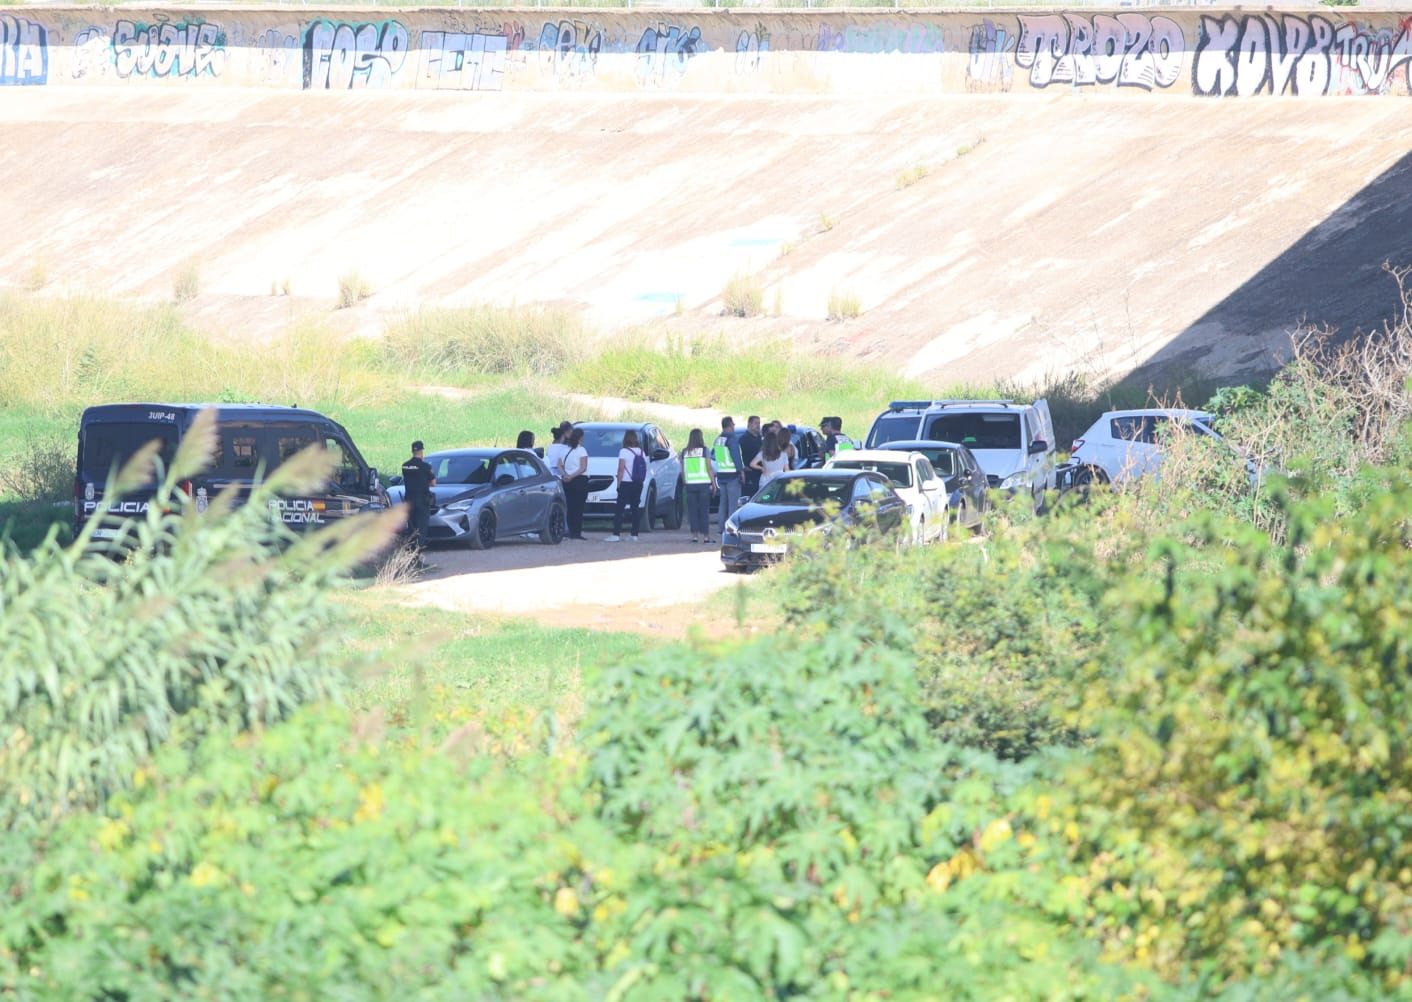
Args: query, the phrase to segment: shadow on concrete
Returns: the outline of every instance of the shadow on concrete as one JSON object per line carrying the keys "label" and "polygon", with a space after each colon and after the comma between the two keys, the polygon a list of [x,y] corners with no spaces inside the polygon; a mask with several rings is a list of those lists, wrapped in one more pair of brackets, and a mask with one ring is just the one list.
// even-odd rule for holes
{"label": "shadow on concrete", "polygon": [[1378,333],[1403,310],[1395,281],[1382,269],[1385,261],[1395,266],[1412,264],[1412,153],[1408,153],[1160,350],[1121,382],[1132,388],[1171,387],[1199,369],[1213,353],[1221,358],[1224,385],[1267,377],[1278,369],[1288,351],[1288,333],[1304,322],[1336,328],[1340,340]]}

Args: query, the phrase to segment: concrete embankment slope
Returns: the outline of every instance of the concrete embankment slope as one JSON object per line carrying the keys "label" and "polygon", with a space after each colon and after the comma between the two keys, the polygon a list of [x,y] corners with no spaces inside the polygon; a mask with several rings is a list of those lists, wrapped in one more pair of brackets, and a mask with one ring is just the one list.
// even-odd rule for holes
{"label": "concrete embankment slope", "polygon": [[[0,19],[0,197],[7,238],[0,246],[0,277],[18,285],[38,269],[55,284],[154,296],[169,295],[173,269],[200,260],[202,294],[192,309],[240,331],[289,321],[292,303],[326,309],[343,274],[357,271],[376,291],[360,315],[428,302],[552,302],[578,305],[607,327],[660,316],[675,329],[787,333],[850,355],[883,358],[942,382],[1077,369],[1116,374],[1154,361],[1233,374],[1265,368],[1284,331],[1303,316],[1366,329],[1391,313],[1393,285],[1379,272],[1383,259],[1412,260],[1412,131],[1407,110],[1409,34],[1400,15],[1076,12],[954,14],[287,10],[202,8],[198,11],[10,8]],[[757,275],[771,318],[721,320],[718,297],[729,276]],[[829,301],[857,298],[863,314],[843,324],[826,321]]]}

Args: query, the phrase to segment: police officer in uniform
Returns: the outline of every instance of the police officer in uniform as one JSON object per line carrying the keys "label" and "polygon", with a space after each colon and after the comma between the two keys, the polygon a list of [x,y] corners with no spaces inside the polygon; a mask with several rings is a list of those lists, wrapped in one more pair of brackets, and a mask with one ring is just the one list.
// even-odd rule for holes
{"label": "police officer in uniform", "polygon": [[431,488],[437,485],[432,468],[423,458],[424,446],[422,441],[413,441],[411,448],[411,458],[403,463],[401,469],[405,499],[410,508],[408,526],[411,538],[410,544],[418,556],[419,561],[425,541],[433,498]]}

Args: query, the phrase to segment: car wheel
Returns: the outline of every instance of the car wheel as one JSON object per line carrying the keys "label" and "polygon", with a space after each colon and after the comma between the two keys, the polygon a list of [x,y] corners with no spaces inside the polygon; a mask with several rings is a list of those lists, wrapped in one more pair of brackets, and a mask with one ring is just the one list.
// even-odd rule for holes
{"label": "car wheel", "polygon": [[645,502],[644,515],[642,519],[642,532],[652,532],[654,527],[655,511],[657,495],[655,482],[649,485]]}
{"label": "car wheel", "polygon": [[497,527],[496,516],[492,510],[485,508],[480,514],[475,527],[469,538],[470,548],[477,550],[485,550],[491,548],[497,540]]}
{"label": "car wheel", "polygon": [[684,517],[684,506],[685,502],[684,483],[679,481],[676,487],[676,491],[669,511],[662,516],[663,527],[667,530],[680,530]]}
{"label": "car wheel", "polygon": [[547,545],[559,545],[566,536],[566,513],[564,507],[558,504],[552,504],[547,514],[544,527],[539,534],[540,542]]}

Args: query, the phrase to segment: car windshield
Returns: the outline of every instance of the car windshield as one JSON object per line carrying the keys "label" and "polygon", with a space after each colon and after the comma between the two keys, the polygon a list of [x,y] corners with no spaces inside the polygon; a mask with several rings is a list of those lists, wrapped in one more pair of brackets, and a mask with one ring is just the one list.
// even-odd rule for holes
{"label": "car windshield", "polygon": [[933,419],[926,438],[958,442],[973,450],[1014,450],[1023,448],[1020,415],[1013,413],[968,412],[943,414]]}
{"label": "car windshield", "polygon": [[102,481],[111,473],[122,467],[142,446],[154,440],[160,442],[160,456],[164,469],[169,465],[176,451],[177,431],[174,425],[138,422],[97,422],[88,425],[83,432],[83,445],[80,463],[83,475],[92,480]]}
{"label": "car windshield", "polygon": [[623,438],[628,429],[620,428],[585,428],[582,445],[590,457],[601,458],[616,458],[623,447]]}
{"label": "car windshield", "polygon": [[752,500],[757,503],[778,506],[811,507],[819,506],[831,501],[841,504],[846,503],[850,496],[852,479],[803,477],[779,477],[765,486]]}
{"label": "car windshield", "polygon": [[872,448],[886,442],[916,438],[918,434],[919,419],[915,414],[909,415],[890,413],[877,418],[868,436],[866,443],[867,447]]}
{"label": "car windshield", "polygon": [[874,471],[888,478],[895,487],[908,488],[913,485],[912,464],[906,461],[886,462],[859,460],[849,460],[845,461],[835,461],[833,465],[834,469],[850,469]]}
{"label": "car windshield", "polygon": [[489,466],[492,456],[485,454],[455,454],[429,457],[433,473],[439,484],[484,484],[489,482]]}
{"label": "car windshield", "polygon": [[943,478],[950,478],[956,475],[959,464],[955,450],[948,448],[938,448],[919,447],[909,450],[918,452],[925,456],[931,462],[937,475]]}

